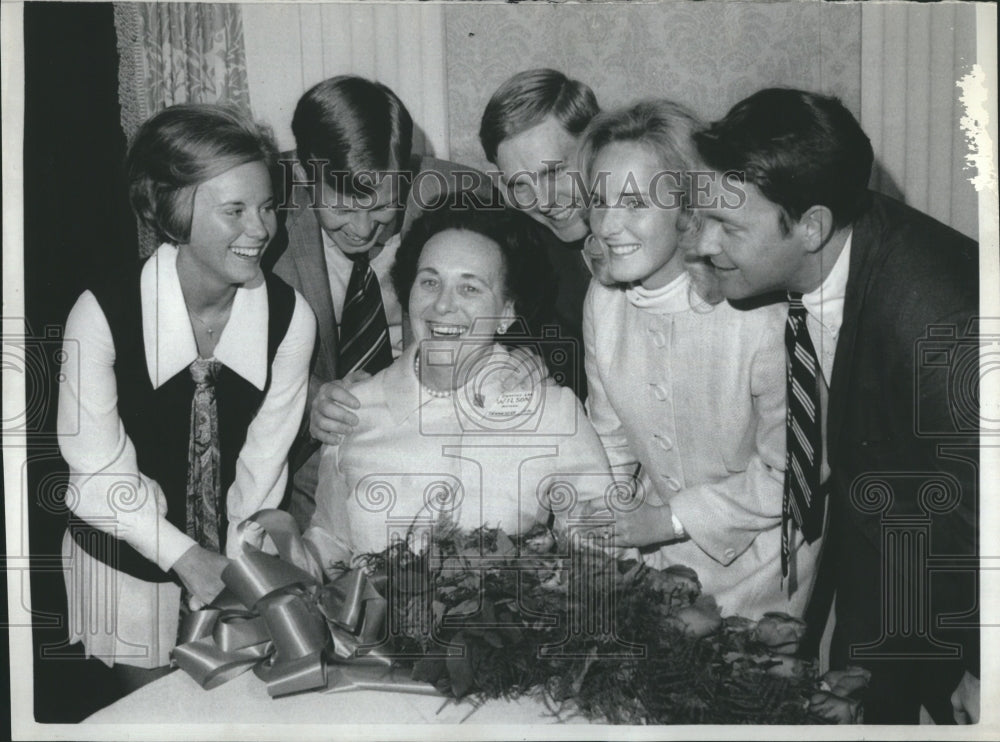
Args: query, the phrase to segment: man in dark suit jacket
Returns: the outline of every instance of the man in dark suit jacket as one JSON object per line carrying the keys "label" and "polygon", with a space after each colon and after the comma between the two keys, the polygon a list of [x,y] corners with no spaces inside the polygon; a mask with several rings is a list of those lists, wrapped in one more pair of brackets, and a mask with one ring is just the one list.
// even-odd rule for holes
{"label": "man in dark suit jacket", "polygon": [[839,100],[785,88],[756,92],[695,137],[702,156],[714,171],[711,185],[696,194],[701,220],[696,253],[713,265],[726,297],[735,300],[782,290],[805,307],[805,322],[822,374],[817,377],[823,453],[819,474],[828,503],[822,560],[810,617],[818,630],[830,605],[822,599],[835,591],[835,627],[831,653],[831,667],[863,666],[873,673],[863,698],[866,723],[916,723],[921,705],[939,722],[978,717],[979,636],[978,627],[978,340],[975,319],[978,308],[978,253],[975,242],[910,207],[866,190],[873,158],[870,141]]}

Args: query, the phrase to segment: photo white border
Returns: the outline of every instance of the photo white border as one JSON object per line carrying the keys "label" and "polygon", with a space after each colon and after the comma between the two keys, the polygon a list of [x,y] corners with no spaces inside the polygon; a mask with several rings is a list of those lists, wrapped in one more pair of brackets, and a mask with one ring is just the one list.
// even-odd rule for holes
{"label": "photo white border", "polygon": [[[1000,626],[1000,547],[994,546],[1000,533],[1000,511],[995,498],[981,497],[980,531],[984,565],[982,573],[982,659],[982,721],[976,727],[797,727],[743,727],[687,726],[635,727],[602,725],[536,726],[516,725],[484,729],[471,722],[461,726],[357,725],[334,727],[327,725],[194,724],[150,725],[38,724],[33,721],[33,655],[30,628],[11,628],[8,633],[10,648],[10,693],[13,739],[245,740],[294,738],[303,740],[456,739],[616,739],[649,740],[666,738],[715,739],[802,739],[805,732],[814,740],[867,739],[1000,739],[1000,664],[1000,633],[990,628]],[[3,318],[24,318],[23,249],[23,186],[22,167],[24,103],[23,4],[2,0],[0,22],[2,33],[3,166]],[[981,315],[1000,318],[1000,248],[998,244],[996,179],[997,147],[996,4],[976,5],[978,63],[988,71],[993,115],[990,122],[994,191],[980,194]],[[20,475],[27,454],[24,445],[5,445],[3,453],[7,550],[8,560],[26,560],[28,551],[21,538],[27,531],[19,527],[25,511]],[[17,570],[8,569],[8,619],[11,624],[30,622],[30,587]],[[9,410],[25,410],[24,375],[3,371],[3,400],[4,420]],[[982,448],[982,481],[995,489],[1000,479],[1000,446]],[[995,373],[982,394],[982,404],[995,411],[1000,400],[1000,380]]]}

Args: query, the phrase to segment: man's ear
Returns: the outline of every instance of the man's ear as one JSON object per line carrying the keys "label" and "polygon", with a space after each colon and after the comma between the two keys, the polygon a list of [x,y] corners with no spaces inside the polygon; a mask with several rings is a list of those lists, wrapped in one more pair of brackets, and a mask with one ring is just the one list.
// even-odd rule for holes
{"label": "man's ear", "polygon": [[515,302],[512,300],[507,300],[504,305],[502,313],[502,317],[507,320],[514,320],[516,317],[516,313]]}
{"label": "man's ear", "polygon": [[515,308],[513,300],[507,300],[504,305],[501,312],[499,326],[505,329],[500,330],[501,334],[506,331],[516,318]]}
{"label": "man's ear", "polygon": [[804,212],[797,225],[803,236],[807,251],[812,253],[817,252],[824,247],[834,232],[833,219],[832,213],[828,207],[820,205],[814,205]]}

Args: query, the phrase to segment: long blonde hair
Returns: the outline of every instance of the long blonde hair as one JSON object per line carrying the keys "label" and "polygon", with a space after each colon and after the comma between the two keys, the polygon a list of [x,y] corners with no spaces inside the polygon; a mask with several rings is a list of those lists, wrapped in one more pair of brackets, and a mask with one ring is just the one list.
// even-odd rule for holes
{"label": "long blonde hair", "polygon": [[588,184],[594,179],[593,166],[601,149],[614,143],[629,142],[640,144],[656,154],[663,169],[681,174],[682,200],[677,220],[678,246],[685,256],[685,267],[691,277],[694,290],[705,303],[716,304],[723,299],[716,276],[708,264],[694,255],[693,248],[697,240],[700,224],[697,212],[692,208],[694,185],[693,173],[708,171],[697,152],[693,139],[694,133],[703,127],[702,122],[684,106],[666,99],[647,99],[627,107],[601,113],[595,116],[582,136],[578,156],[581,167]]}

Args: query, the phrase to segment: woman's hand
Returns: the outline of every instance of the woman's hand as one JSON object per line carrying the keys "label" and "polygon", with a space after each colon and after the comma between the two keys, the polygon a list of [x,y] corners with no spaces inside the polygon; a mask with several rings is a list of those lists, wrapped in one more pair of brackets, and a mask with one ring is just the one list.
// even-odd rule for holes
{"label": "woman's hand", "polygon": [[352,385],[370,377],[368,373],[359,370],[340,380],[329,382],[322,385],[314,398],[310,412],[310,433],[313,438],[321,443],[329,445],[338,445],[344,436],[350,433],[359,421],[357,416],[351,411],[360,408],[360,401],[348,391]]}
{"label": "woman's hand", "polygon": [[195,544],[185,552],[173,566],[173,570],[191,595],[190,608],[196,610],[212,602],[225,586],[221,578],[222,573],[229,563],[229,559],[222,555]]}
{"label": "woman's hand", "polygon": [[[620,547],[639,547],[666,542],[676,538],[669,505],[656,505],[645,502],[632,511],[616,510],[610,511],[609,520],[595,528],[609,532],[613,537],[609,545]],[[602,501],[598,507],[586,502],[585,515],[598,514],[609,515]]]}

